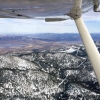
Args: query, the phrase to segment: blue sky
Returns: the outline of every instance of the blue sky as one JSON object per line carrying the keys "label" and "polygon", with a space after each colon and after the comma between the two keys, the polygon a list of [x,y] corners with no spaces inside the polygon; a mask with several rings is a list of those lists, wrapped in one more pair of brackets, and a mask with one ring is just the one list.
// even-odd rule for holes
{"label": "blue sky", "polygon": [[[53,22],[48,23],[43,20],[26,19],[0,19],[0,34],[28,34],[43,33],[76,33],[78,32],[75,24],[73,20],[68,20],[60,22]],[[100,33],[100,13],[95,13],[92,11],[89,12],[83,15],[83,18],[88,29],[90,33]]]}

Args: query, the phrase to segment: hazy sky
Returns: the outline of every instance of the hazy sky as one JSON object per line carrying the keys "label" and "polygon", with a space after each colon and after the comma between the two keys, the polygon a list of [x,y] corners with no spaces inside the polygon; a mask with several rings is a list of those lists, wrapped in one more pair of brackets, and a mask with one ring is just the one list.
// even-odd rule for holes
{"label": "hazy sky", "polygon": [[[43,20],[26,19],[0,19],[0,34],[13,34],[17,33],[20,34],[18,33],[23,34],[29,34],[33,33],[31,34],[40,33],[70,33],[68,32],[72,33],[76,33],[78,32],[75,24],[73,20],[68,20],[60,22],[53,22],[48,23]],[[92,11],[89,12],[83,15],[83,18],[88,29],[90,33],[100,33],[100,13],[95,13]]]}

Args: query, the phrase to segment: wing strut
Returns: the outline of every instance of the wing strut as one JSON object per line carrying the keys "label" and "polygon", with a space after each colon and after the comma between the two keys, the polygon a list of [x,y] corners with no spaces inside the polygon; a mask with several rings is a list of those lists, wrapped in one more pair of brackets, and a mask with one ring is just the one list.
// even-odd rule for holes
{"label": "wing strut", "polygon": [[88,55],[91,62],[96,75],[100,86],[100,55],[95,44],[94,43],[93,39],[91,37],[85,24],[81,16],[82,14],[81,8],[82,0],[75,0],[75,3],[73,8],[71,9],[69,14],[68,15],[73,18],[76,24],[77,28],[79,32],[83,42]]}

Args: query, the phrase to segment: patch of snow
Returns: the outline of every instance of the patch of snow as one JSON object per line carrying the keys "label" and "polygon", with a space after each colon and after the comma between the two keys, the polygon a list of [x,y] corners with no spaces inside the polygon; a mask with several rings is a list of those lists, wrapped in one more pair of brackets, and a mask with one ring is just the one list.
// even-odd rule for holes
{"label": "patch of snow", "polygon": [[68,53],[72,53],[76,51],[75,49],[71,48],[65,51]]}

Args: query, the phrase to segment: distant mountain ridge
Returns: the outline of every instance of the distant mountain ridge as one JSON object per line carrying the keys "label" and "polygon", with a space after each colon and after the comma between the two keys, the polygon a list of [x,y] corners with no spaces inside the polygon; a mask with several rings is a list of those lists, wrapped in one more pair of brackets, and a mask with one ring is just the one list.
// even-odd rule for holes
{"label": "distant mountain ridge", "polygon": [[[59,34],[50,33],[46,33],[44,34],[35,34],[19,35],[5,35],[0,36],[0,54],[3,54],[9,52],[14,52],[18,51],[16,52],[35,50],[40,50],[38,51],[45,50],[51,50],[56,49],[62,46],[67,46],[73,44],[77,44],[78,46],[81,42],[82,44],[82,42],[81,38],[79,34],[73,34],[69,33]],[[91,37],[92,35],[94,41],[96,41],[100,42],[100,34],[91,34]]]}
{"label": "distant mountain ridge", "polygon": [[[56,34],[58,33],[54,34],[56,33],[46,33],[42,34],[43,33],[39,34],[34,34],[20,35],[10,35],[0,36],[0,41],[3,40],[5,41],[10,40],[21,40],[19,39],[23,40],[27,39],[25,40],[34,39],[35,39],[47,41],[81,41],[81,38],[79,34],[75,33],[72,34],[70,33]],[[92,34],[91,35],[94,41],[100,41],[100,34],[96,34],[98,33],[94,34],[96,33]]]}
{"label": "distant mountain ridge", "polygon": [[[81,41],[81,38],[79,34],[75,33],[72,34],[70,33],[57,34],[51,33],[45,33],[43,34],[34,34],[26,35],[26,37],[33,37],[41,40],[50,41]],[[92,37],[94,41],[100,41],[100,34],[91,34]]]}

